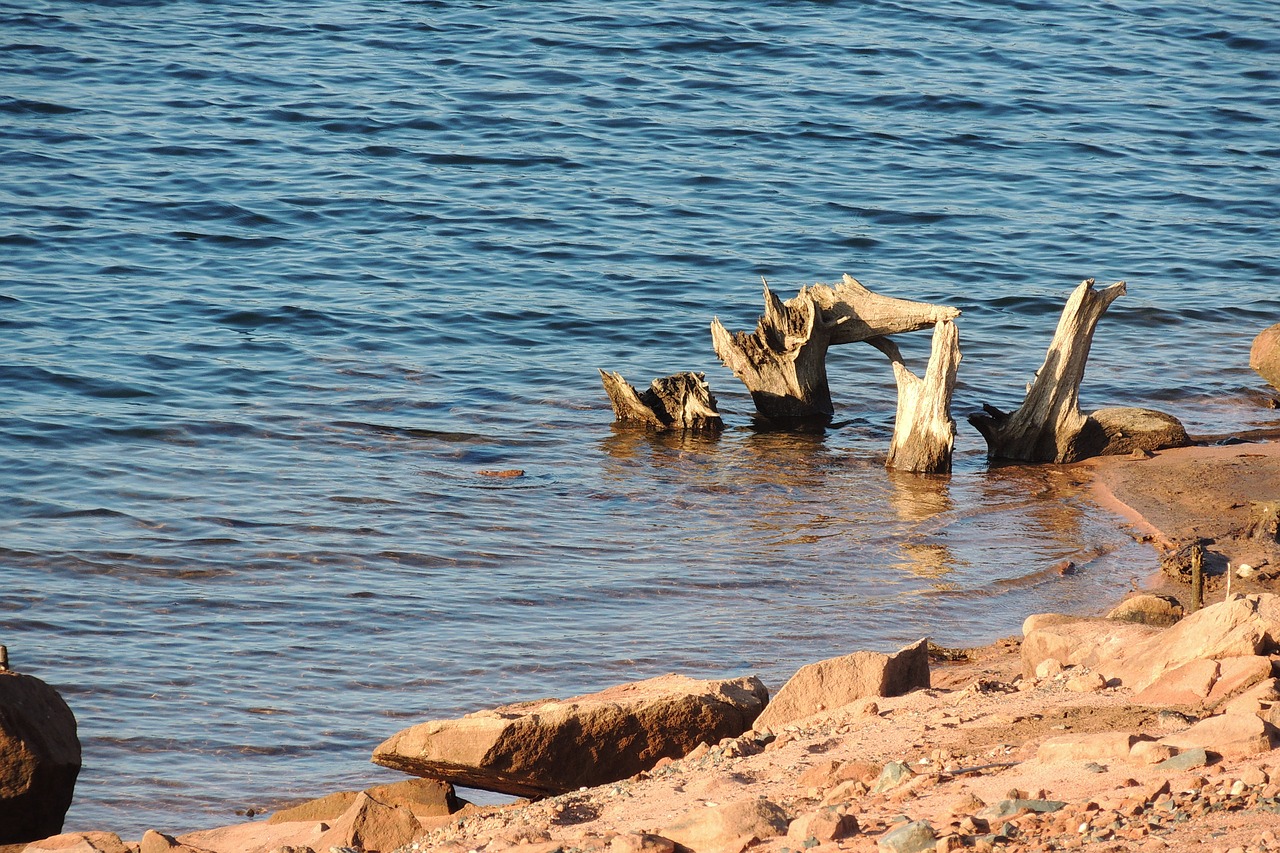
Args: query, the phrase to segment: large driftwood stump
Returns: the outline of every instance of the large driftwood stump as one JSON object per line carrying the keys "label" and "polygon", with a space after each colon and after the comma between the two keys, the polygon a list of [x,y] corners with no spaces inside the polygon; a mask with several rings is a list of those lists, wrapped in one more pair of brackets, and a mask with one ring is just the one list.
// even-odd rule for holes
{"label": "large driftwood stump", "polygon": [[802,288],[797,295],[784,303],[764,284],[765,311],[754,332],[729,333],[716,317],[711,324],[713,346],[719,358],[748,387],[759,415],[771,419],[803,419],[829,421],[834,413],[827,378],[825,361],[828,347],[923,329],[958,316],[960,312],[953,308],[887,297],[873,293],[847,274],[835,288],[821,283]]}
{"label": "large driftwood stump", "polygon": [[687,372],[653,380],[649,389],[641,394],[618,373],[610,373],[600,370],[603,386],[612,404],[617,422],[641,425],[657,431],[680,430],[696,430],[719,431],[724,427],[704,374]]}
{"label": "large driftwood stump", "polygon": [[1096,453],[1091,447],[1097,443],[1101,428],[1081,413],[1078,406],[1079,390],[1097,323],[1110,304],[1125,292],[1125,282],[1117,282],[1101,290],[1093,290],[1094,279],[1082,281],[1069,297],[1043,364],[1037,372],[1020,407],[1009,414],[984,403],[984,412],[970,415],[969,420],[987,440],[989,458],[1029,462],[1073,462]]}
{"label": "large driftwood stump", "polygon": [[961,356],[956,325],[948,319],[935,324],[930,358],[923,378],[917,376],[906,367],[898,348],[888,337],[872,338],[867,341],[884,353],[892,363],[898,390],[898,400],[894,431],[886,467],[917,473],[950,473],[956,427],[950,409]]}

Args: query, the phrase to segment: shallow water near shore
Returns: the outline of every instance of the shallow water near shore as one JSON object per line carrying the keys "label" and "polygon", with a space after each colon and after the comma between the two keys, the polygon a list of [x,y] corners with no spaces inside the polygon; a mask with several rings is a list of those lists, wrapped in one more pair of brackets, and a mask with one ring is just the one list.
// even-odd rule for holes
{"label": "shallow water near shore", "polygon": [[[1249,2],[1206,8],[940,3],[922,11],[891,3],[479,4],[0,4],[0,382],[0,636],[18,668],[58,685],[78,717],[85,764],[66,828],[173,832],[237,821],[236,812],[396,778],[367,763],[372,747],[402,726],[509,701],[582,692],[670,671],[702,676],[758,674],[776,689],[799,664],[861,648],[889,650],[927,633],[944,646],[979,643],[1012,633],[1031,610],[1094,611],[1155,569],[1154,555],[1085,498],[1070,468],[987,468],[981,437],[962,420],[985,401],[1011,409],[1040,362],[1067,293],[1084,277],[1129,284],[1098,326],[1081,406],[1142,405],[1176,414],[1194,434],[1222,434],[1276,423],[1246,362],[1251,337],[1280,318],[1278,20]],[[837,347],[828,362],[838,421],[820,434],[756,429],[749,395],[712,354],[707,324],[716,315],[733,331],[755,325],[763,276],[780,294],[845,273],[884,293],[961,308],[956,474],[929,479],[884,471],[896,398],[890,368],[872,347]],[[596,369],[619,370],[635,385],[681,370],[705,371],[729,427],[721,437],[649,436],[615,428]],[[928,350],[927,334],[900,342],[918,371]]]}

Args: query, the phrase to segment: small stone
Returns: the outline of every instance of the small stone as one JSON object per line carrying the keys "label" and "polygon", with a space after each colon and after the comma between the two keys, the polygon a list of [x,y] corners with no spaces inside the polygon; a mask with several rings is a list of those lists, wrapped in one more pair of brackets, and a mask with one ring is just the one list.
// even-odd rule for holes
{"label": "small stone", "polygon": [[1106,688],[1106,679],[1096,672],[1090,672],[1069,679],[1066,684],[1066,689],[1070,691],[1083,693],[1088,692],[1097,692]]}
{"label": "small stone", "polygon": [[611,853],[674,853],[676,846],[675,842],[662,836],[639,832],[629,832],[615,836],[610,843]]}
{"label": "small stone", "polygon": [[877,849],[883,853],[922,853],[936,848],[937,837],[933,827],[926,821],[912,821],[897,827],[879,838],[877,842]]}
{"label": "small stone", "polygon": [[1168,772],[1194,769],[1207,766],[1209,762],[1206,750],[1201,747],[1186,750],[1156,765],[1158,769]]}
{"label": "small stone", "polygon": [[897,786],[914,775],[910,768],[904,762],[888,762],[884,767],[879,777],[871,787],[871,793],[881,793]]}
{"label": "small stone", "polygon": [[1130,759],[1140,764],[1157,764],[1170,758],[1177,754],[1177,749],[1169,745],[1155,741],[1144,741],[1134,743],[1130,752]]}
{"label": "small stone", "polygon": [[1035,677],[1042,679],[1050,678],[1063,672],[1063,665],[1055,658],[1047,658],[1039,663],[1035,669]]}
{"label": "small stone", "polygon": [[986,806],[986,803],[971,792],[966,792],[952,802],[949,807],[949,814],[952,816],[958,816],[970,814],[975,814]]}

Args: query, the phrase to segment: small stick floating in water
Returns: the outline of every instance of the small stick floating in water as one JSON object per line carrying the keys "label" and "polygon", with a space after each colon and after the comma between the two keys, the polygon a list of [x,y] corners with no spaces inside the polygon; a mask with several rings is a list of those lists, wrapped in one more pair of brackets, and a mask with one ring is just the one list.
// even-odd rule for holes
{"label": "small stick floating in water", "polygon": [[524,476],[525,472],[521,469],[506,469],[504,470],[481,470],[478,472],[480,476],[496,478],[516,478]]}

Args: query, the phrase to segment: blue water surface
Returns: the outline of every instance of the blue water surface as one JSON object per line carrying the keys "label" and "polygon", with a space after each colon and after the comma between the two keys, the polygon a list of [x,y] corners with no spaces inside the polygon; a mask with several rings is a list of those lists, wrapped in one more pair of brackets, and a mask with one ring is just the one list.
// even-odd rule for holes
{"label": "blue water surface", "polygon": [[[775,689],[798,664],[860,648],[890,649],[925,634],[953,646],[1013,633],[1030,609],[1094,610],[1154,567],[1154,555],[1088,502],[1070,469],[986,469],[983,439],[961,420],[954,476],[928,479],[884,471],[896,389],[883,356],[860,344],[834,349],[828,361],[838,422],[822,434],[754,430],[750,395],[712,354],[707,326],[716,315],[733,331],[755,326],[763,277],[781,294],[849,272],[878,292],[957,306],[964,357],[954,411],[1015,406],[1040,361],[1065,297],[1082,278],[1129,282],[1098,328],[1081,406],[1144,405],[1176,414],[1194,434],[1220,434],[1276,424],[1247,356],[1253,335],[1280,319],[1280,17],[1272,3],[860,2],[192,2],[0,3],[0,632],[16,667],[58,685],[79,718],[85,765],[66,828],[174,832],[235,821],[240,812],[396,777],[366,763],[374,744],[407,724],[518,699],[580,692],[673,670],[701,676],[758,673]],[[636,385],[681,370],[705,371],[729,426],[723,437],[652,437],[615,428],[596,369],[619,370]],[[901,340],[919,370],[929,338]]]}

